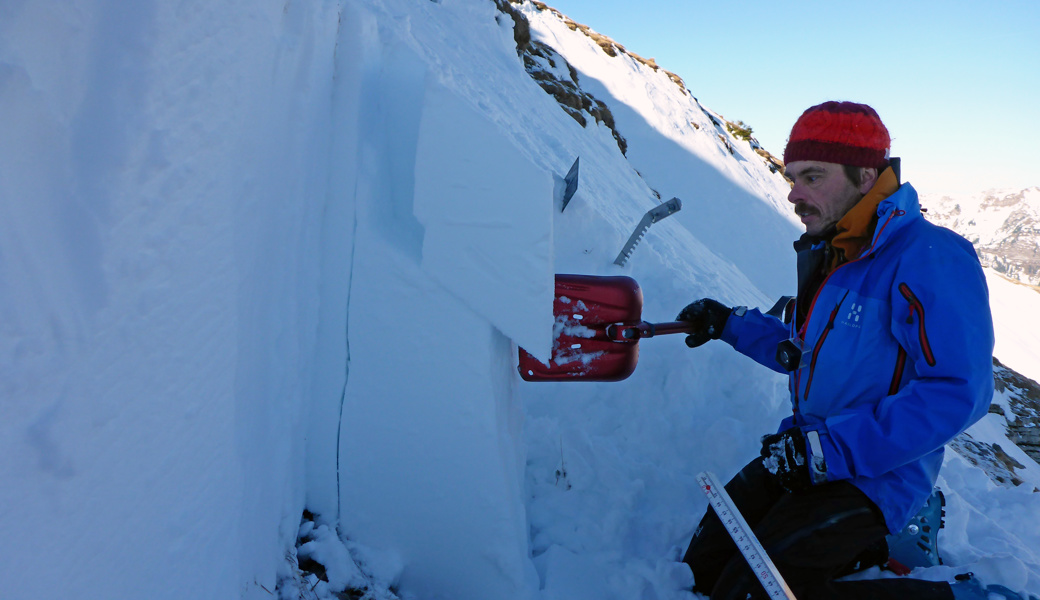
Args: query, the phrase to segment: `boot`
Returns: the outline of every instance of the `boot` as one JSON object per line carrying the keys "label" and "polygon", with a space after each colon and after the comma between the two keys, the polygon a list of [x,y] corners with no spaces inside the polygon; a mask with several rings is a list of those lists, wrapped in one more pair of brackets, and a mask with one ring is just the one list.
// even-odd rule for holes
{"label": "boot", "polygon": [[945,497],[937,487],[928,499],[925,505],[902,531],[897,534],[889,535],[886,539],[889,549],[889,568],[897,573],[901,571],[907,572],[916,567],[930,567],[942,564],[938,550],[938,533],[944,524]]}

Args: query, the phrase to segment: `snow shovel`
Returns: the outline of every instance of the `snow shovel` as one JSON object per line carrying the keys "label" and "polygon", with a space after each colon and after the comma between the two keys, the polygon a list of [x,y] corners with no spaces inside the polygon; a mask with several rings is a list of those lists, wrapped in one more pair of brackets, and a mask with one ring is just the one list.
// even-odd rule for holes
{"label": "snow shovel", "polygon": [[687,322],[648,323],[641,320],[643,299],[641,290],[635,280],[626,276],[600,276],[557,274],[555,280],[553,345],[549,364],[544,364],[520,347],[518,370],[524,381],[621,381],[633,373],[638,360],[638,340],[658,335],[690,332],[691,324]]}

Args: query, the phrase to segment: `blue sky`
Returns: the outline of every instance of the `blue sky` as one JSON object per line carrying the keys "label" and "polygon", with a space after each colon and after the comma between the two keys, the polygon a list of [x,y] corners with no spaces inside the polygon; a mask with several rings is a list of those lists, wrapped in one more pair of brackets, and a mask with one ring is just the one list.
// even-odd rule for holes
{"label": "blue sky", "polygon": [[893,135],[893,155],[903,157],[904,177],[922,193],[961,193],[986,189],[1040,186],[1040,7],[1040,0],[1004,0],[988,3],[957,0],[854,3],[813,1],[786,3],[757,1],[709,2],[645,0],[552,0],[547,4],[681,76],[701,103],[731,120],[749,123],[761,144],[780,156],[792,125],[806,107],[828,100],[850,100],[869,104],[877,110]]}

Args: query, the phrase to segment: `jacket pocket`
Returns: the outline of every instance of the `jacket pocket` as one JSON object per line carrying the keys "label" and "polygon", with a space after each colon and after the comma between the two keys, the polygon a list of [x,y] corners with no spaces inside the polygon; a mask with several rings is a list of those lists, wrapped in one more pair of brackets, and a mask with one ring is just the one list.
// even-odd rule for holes
{"label": "jacket pocket", "polygon": [[912,324],[916,313],[918,324],[918,334],[921,347],[926,361],[929,366],[936,366],[936,360],[929,341],[926,328],[924,306],[906,283],[900,283],[899,288],[900,292],[908,302],[910,311],[907,320],[907,324]]}

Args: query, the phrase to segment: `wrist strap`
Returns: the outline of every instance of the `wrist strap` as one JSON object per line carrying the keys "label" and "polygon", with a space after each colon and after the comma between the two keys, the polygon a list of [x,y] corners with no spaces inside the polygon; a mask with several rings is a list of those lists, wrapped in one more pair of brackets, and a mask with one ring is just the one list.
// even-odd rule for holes
{"label": "wrist strap", "polygon": [[827,481],[827,468],[821,443],[818,431],[812,430],[806,433],[806,438],[810,457],[809,464],[811,476],[814,484],[819,484]]}

